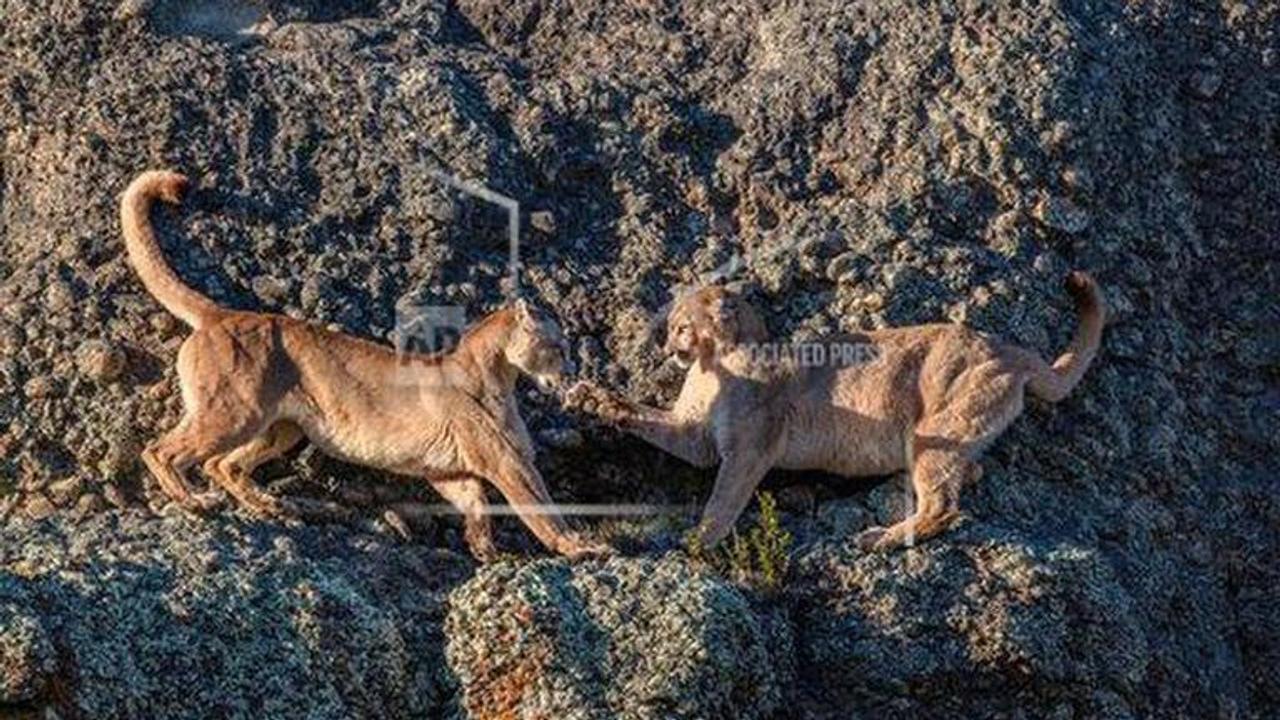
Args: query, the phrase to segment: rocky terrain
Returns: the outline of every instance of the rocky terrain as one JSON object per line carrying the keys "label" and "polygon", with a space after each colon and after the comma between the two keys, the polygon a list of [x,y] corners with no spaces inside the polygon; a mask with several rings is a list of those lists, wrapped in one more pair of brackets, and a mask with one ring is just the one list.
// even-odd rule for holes
{"label": "rocky terrain", "polygon": [[[379,2],[0,0],[0,717],[677,717],[1270,718],[1280,712],[1280,432],[1280,4],[1263,0],[811,2],[532,0],[386,0]],[[1075,317],[1060,280],[1071,267],[1093,270],[1114,310],[1099,360],[1071,399],[1051,407],[1036,403],[987,454],[985,477],[963,497],[969,520],[946,538],[900,553],[864,556],[851,542],[861,528],[904,512],[902,477],[858,483],[795,474],[771,479],[795,542],[783,587],[768,592],[689,559],[677,546],[690,517],[579,522],[622,548],[619,557],[574,563],[543,557],[517,523],[503,521],[501,545],[518,556],[480,568],[467,559],[453,518],[405,530],[384,509],[423,490],[303,449],[259,472],[272,491],[335,499],[354,509],[348,525],[286,527],[229,513],[205,521],[165,512],[136,452],[181,414],[171,365],[185,330],[146,294],[125,260],[116,217],[117,195],[139,170],[179,168],[199,184],[182,210],[158,215],[166,252],[183,279],[226,306],[289,313],[391,343],[406,307],[461,306],[471,320],[502,303],[508,279],[506,211],[441,179],[478,184],[519,202],[522,291],[562,318],[583,374],[653,402],[671,398],[680,372],[662,359],[654,332],[673,287],[720,274],[745,282],[778,338],[802,340],[841,330],[957,319],[1052,356],[1067,344]],[[685,505],[706,498],[708,476],[565,413],[530,388],[521,399],[556,499]]]}

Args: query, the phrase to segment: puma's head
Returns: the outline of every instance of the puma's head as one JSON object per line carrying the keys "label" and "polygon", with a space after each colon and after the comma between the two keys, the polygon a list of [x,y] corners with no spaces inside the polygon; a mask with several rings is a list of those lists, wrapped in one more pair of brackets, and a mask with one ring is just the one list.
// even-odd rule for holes
{"label": "puma's head", "polygon": [[765,327],[759,316],[747,301],[736,292],[721,286],[708,286],[689,293],[678,300],[668,315],[665,351],[676,358],[683,365],[688,366],[697,361],[709,360],[718,352],[728,350],[739,344],[764,341]]}
{"label": "puma's head", "polygon": [[513,366],[533,379],[542,391],[550,391],[559,385],[565,377],[574,374],[574,366],[569,355],[569,346],[554,319],[520,298],[514,305],[515,323],[505,350],[506,359]]}

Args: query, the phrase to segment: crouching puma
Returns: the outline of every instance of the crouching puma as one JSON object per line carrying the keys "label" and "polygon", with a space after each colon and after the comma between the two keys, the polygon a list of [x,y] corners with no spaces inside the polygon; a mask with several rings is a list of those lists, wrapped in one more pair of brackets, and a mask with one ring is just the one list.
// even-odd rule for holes
{"label": "crouching puma", "polygon": [[542,479],[534,465],[532,446],[512,393],[518,374],[529,374],[543,386],[558,382],[568,363],[565,343],[556,324],[522,300],[493,313],[465,332],[454,351],[446,354],[397,354],[393,349],[280,315],[228,310],[183,283],[164,260],[148,216],[155,199],[177,204],[189,181],[177,173],[150,170],[134,180],[121,198],[121,217],[128,256],[147,290],[168,310],[195,330],[179,348],[177,367],[185,413],[179,425],[143,449],[142,459],[165,493],[184,507],[209,511],[224,499],[220,491],[197,492],[184,479],[184,470],[199,462],[212,482],[249,509],[265,515],[295,515],[297,507],[257,489],[249,476],[257,466],[285,452],[305,436],[327,454],[355,463],[424,479],[464,515],[466,540],[474,555],[485,560],[495,555],[483,482],[491,482],[515,509],[522,521],[548,549],[567,555],[603,550],[573,534],[552,507]]}
{"label": "crouching puma", "polygon": [[595,415],[694,465],[720,467],[698,531],[708,547],[724,539],[769,468],[824,471],[849,476],[876,476],[908,469],[916,498],[914,515],[889,527],[873,527],[859,534],[858,544],[867,550],[909,545],[943,531],[958,517],[961,486],[980,477],[979,454],[1022,412],[1025,391],[1050,402],[1060,401],[1078,384],[1098,349],[1106,312],[1101,292],[1089,274],[1074,271],[1066,280],[1081,319],[1070,348],[1050,366],[1036,354],[960,325],[940,324],[873,331],[828,342],[807,356],[826,361],[804,363],[806,355],[767,345],[763,322],[746,301],[730,290],[715,286],[698,289],[679,300],[668,316],[666,350],[689,368],[681,391],[670,411],[643,406],[587,382],[577,383],[565,396],[566,405]]}

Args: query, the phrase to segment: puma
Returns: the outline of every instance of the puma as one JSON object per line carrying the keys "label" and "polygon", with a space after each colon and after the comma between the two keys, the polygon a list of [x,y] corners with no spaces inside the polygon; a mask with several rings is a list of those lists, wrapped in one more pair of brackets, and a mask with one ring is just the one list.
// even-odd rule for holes
{"label": "puma", "polygon": [[185,412],[180,424],[142,450],[143,461],[165,494],[184,507],[203,512],[218,506],[224,497],[217,489],[197,493],[184,477],[184,470],[199,462],[211,481],[251,511],[272,516],[297,514],[297,506],[263,492],[251,482],[252,470],[306,438],[331,456],[403,475],[423,478],[464,516],[466,540],[473,554],[484,561],[495,555],[484,483],[493,483],[543,545],[566,556],[602,550],[573,533],[554,510],[540,474],[534,466],[532,445],[512,392],[518,375],[527,374],[546,387],[559,381],[568,366],[565,343],[556,324],[522,300],[492,313],[464,333],[454,351],[442,354],[409,354],[284,316],[226,309],[184,284],[164,260],[148,215],[155,199],[178,204],[189,180],[176,172],[149,171],[135,178],[121,198],[121,218],[128,255],[145,288],[159,303],[194,330],[178,350],[177,370]]}
{"label": "puma", "polygon": [[[768,469],[823,470],[846,476],[878,476],[908,469],[915,494],[915,514],[889,527],[871,527],[857,537],[863,549],[881,549],[913,544],[944,531],[958,517],[960,489],[982,475],[977,457],[1023,410],[1025,392],[1051,402],[1063,400],[1080,381],[1099,348],[1106,310],[1100,288],[1088,274],[1074,271],[1066,280],[1081,319],[1070,348],[1050,366],[1036,354],[958,324],[938,324],[865,332],[827,346],[859,348],[854,362],[805,363],[767,343],[764,324],[750,305],[736,293],[719,286],[704,287],[680,298],[668,316],[666,350],[688,368],[681,392],[671,410],[646,407],[583,380],[564,396],[568,407],[593,414],[695,466],[720,466],[698,530],[708,548],[725,538]],[[834,351],[825,358],[843,357]]]}

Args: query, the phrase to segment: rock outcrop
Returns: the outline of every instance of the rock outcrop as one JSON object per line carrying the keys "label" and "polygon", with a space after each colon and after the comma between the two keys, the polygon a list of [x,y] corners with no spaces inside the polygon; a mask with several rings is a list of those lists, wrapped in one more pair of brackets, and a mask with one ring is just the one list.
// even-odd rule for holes
{"label": "rock outcrop", "polygon": [[5,529],[0,561],[0,645],[5,661],[0,667],[0,709],[8,703],[51,707],[62,717],[277,717],[300,718],[427,717],[439,715],[450,701],[452,684],[444,659],[444,628],[449,591],[467,575],[470,562],[456,555],[423,547],[396,547],[384,538],[318,528],[289,533],[264,524],[209,524],[178,517],[158,518],[136,512],[101,514],[71,526],[50,522],[39,525],[18,522]]}

